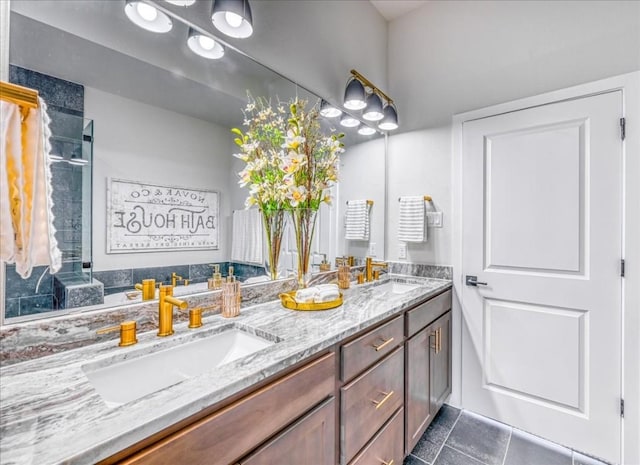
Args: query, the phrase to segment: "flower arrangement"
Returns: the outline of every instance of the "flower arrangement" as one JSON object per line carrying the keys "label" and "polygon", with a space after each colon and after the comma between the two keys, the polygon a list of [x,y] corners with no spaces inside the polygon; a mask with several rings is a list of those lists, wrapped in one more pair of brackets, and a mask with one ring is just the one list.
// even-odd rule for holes
{"label": "flower arrangement", "polygon": [[307,101],[294,99],[288,106],[288,114],[283,104],[278,104],[275,109],[264,99],[251,99],[244,110],[246,133],[237,128],[231,130],[236,136],[235,143],[240,147],[241,152],[233,155],[246,162],[246,166],[239,174],[240,178],[239,183],[241,187],[249,186],[249,195],[245,203],[247,207],[254,205],[267,210],[290,210],[294,208],[310,208],[317,211],[322,202],[331,203],[331,198],[327,191],[337,180],[339,156],[344,150],[341,142],[342,134],[325,135],[321,128],[317,105],[306,111]]}
{"label": "flower arrangement", "polygon": [[239,173],[241,187],[249,186],[249,195],[245,203],[246,208],[256,204],[262,211],[269,249],[271,270],[277,267],[282,231],[282,221],[278,222],[279,228],[275,231],[274,216],[279,212],[290,211],[295,231],[298,250],[298,272],[300,284],[303,285],[301,275],[307,275],[311,242],[315,226],[316,213],[323,202],[329,204],[332,200],[328,190],[338,179],[339,156],[344,150],[341,142],[342,134],[325,134],[321,128],[319,112],[317,105],[307,110],[307,101],[295,99],[288,104],[288,109],[281,103],[274,108],[266,99],[250,99],[244,111],[246,132],[236,128],[231,131],[236,135],[235,142],[242,151],[233,155],[245,162],[246,166]]}

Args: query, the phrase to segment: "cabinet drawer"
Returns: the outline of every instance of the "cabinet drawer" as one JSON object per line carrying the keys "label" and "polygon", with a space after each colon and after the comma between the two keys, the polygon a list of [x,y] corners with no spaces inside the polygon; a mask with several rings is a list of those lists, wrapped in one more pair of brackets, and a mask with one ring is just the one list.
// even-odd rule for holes
{"label": "cabinet drawer", "polygon": [[376,329],[371,331],[341,347],[341,380],[347,381],[389,353],[403,341],[403,331],[402,316],[400,316]]}
{"label": "cabinet drawer", "polygon": [[399,407],[403,405],[404,395],[404,348],[400,347],[383,360],[341,389],[341,463],[346,463],[352,459]]}
{"label": "cabinet drawer", "polygon": [[262,388],[242,399],[164,439],[124,461],[127,464],[168,464],[187,463],[191,465],[210,464],[215,456],[215,463],[229,464],[244,455],[334,392],[335,384],[335,353],[329,353],[288,375]]}
{"label": "cabinet drawer", "polygon": [[425,327],[447,311],[451,309],[452,290],[449,290],[410,310],[406,313],[407,317],[407,337],[410,337]]}
{"label": "cabinet drawer", "polygon": [[400,409],[367,446],[349,465],[380,465],[394,463],[392,464],[402,465],[404,456],[403,445],[403,415],[404,409]]}
{"label": "cabinet drawer", "polygon": [[335,460],[335,417],[336,412],[334,398],[331,398],[318,407],[264,445],[248,457],[238,463],[241,465],[305,464],[326,465],[332,465]]}

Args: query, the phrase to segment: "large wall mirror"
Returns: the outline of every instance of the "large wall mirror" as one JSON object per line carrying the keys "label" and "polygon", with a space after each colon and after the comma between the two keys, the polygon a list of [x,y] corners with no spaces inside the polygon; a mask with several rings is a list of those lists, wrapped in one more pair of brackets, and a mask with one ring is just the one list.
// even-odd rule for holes
{"label": "large wall mirror", "polygon": [[[190,26],[215,34],[210,21],[210,1],[199,1],[185,9],[160,0],[154,2],[173,17],[173,28],[167,34],[156,34],[137,27],[125,16],[123,0],[13,0],[10,5],[10,81],[37,89],[48,105],[52,123],[52,152],[60,158],[52,165],[56,236],[63,255],[63,270],[52,276],[46,267],[37,267],[28,279],[19,278],[12,265],[6,265],[4,287],[5,323],[84,309],[135,303],[134,285],[149,277],[168,284],[173,273],[179,277],[177,295],[204,291],[214,263],[226,274],[231,263],[241,280],[265,275],[264,266],[232,257],[232,248],[241,249],[245,239],[231,236],[234,211],[243,210],[247,192],[236,184],[243,163],[232,156],[236,150],[230,128],[241,127],[248,95],[286,102],[296,96],[315,104],[321,98],[229,46],[221,60],[207,60],[196,55],[186,46]],[[339,183],[333,188],[335,201],[321,212],[315,237],[313,264],[319,264],[324,257],[332,266],[339,255],[384,257],[385,175],[385,139],[380,133],[365,137],[327,120],[325,126],[346,133]],[[215,209],[216,236],[189,243],[181,249],[165,251],[158,247],[143,251],[144,241],[130,240],[118,251],[108,210],[122,196],[137,191],[142,203],[144,193],[155,186],[167,196],[199,196]],[[347,241],[344,237],[344,216],[348,200],[372,199],[370,241]],[[294,243],[284,243],[280,277],[295,273]],[[190,228],[199,233],[195,219]],[[336,103],[342,96],[329,96]]]}

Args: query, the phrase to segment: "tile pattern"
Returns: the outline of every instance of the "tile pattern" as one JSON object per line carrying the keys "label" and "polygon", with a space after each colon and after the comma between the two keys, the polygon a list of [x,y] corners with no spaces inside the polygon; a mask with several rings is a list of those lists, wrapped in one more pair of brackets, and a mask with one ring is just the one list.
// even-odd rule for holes
{"label": "tile pattern", "polygon": [[437,415],[412,452],[404,461],[404,465],[607,465],[606,463],[584,455],[567,448],[493,420],[467,411],[463,411],[445,404]]}

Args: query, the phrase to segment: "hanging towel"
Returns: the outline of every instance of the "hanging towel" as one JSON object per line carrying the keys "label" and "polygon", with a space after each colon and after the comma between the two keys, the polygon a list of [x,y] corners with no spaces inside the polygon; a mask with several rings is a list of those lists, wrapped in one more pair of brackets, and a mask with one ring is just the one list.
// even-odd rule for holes
{"label": "hanging towel", "polygon": [[[7,102],[1,102],[3,119],[2,126],[2,142],[0,160],[0,179],[7,188],[0,189],[3,205],[1,213],[3,217],[0,221],[2,244],[0,251],[0,257],[7,262],[16,264],[16,271],[25,279],[31,275],[34,266],[50,265],[51,273],[57,272],[61,266],[61,255],[55,238],[50,162],[50,123],[45,102],[40,97],[38,108],[30,110],[22,122],[20,108]],[[7,222],[6,209],[8,199],[10,218]],[[7,240],[13,234],[13,240]]]}
{"label": "hanging towel", "polygon": [[352,200],[347,203],[346,219],[345,220],[346,231],[345,238],[348,240],[356,240],[369,241],[369,206],[366,200]]}
{"label": "hanging towel", "polygon": [[426,242],[425,213],[424,196],[409,196],[407,197],[401,197],[400,202],[399,219],[398,240],[406,242]]}
{"label": "hanging towel", "polygon": [[233,212],[232,225],[232,240],[231,261],[264,266],[262,217],[260,211],[256,208],[245,210],[236,210]]}

